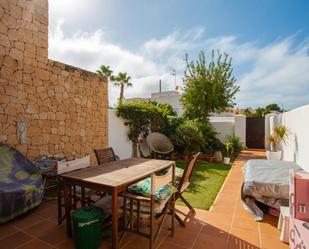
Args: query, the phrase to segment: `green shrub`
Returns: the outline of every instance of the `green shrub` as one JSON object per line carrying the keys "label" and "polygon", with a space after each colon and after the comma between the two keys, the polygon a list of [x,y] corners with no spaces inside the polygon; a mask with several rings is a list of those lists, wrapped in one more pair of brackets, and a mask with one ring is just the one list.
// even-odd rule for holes
{"label": "green shrub", "polygon": [[[196,141],[200,144],[194,146],[196,151],[201,151],[209,155],[213,155],[216,150],[224,151],[224,146],[216,136],[217,134],[214,128],[208,123],[203,121],[195,120],[190,120],[192,121],[187,120],[183,117],[170,118],[166,126],[159,131],[169,137],[172,141],[175,147],[175,151],[182,153],[185,151],[184,142],[181,142],[182,138],[182,133],[187,131],[189,129],[188,126],[194,131],[194,136],[199,138]],[[202,138],[200,138],[201,134]]]}
{"label": "green shrub", "polygon": [[176,113],[173,109],[169,104],[159,104],[150,100],[149,102],[141,103],[125,104],[127,103],[120,102],[116,109],[117,109],[117,116],[121,117],[126,120],[125,125],[129,126],[129,131],[128,135],[129,139],[135,143],[137,143],[140,132],[148,128],[152,131],[158,131],[164,127],[168,125],[168,116],[176,115]]}
{"label": "green shrub", "polygon": [[229,135],[225,144],[225,154],[233,160],[237,158],[241,151],[245,149],[245,147],[241,141],[240,142],[240,137],[233,135]]}
{"label": "green shrub", "polygon": [[195,120],[194,122],[198,128],[201,132],[203,136],[203,144],[201,148],[201,151],[209,155],[213,155],[215,151],[222,151],[224,146],[223,145],[217,137],[216,138],[217,133],[213,127],[207,122],[203,121]]}
{"label": "green shrub", "polygon": [[200,131],[194,121],[188,120],[180,124],[176,131],[175,135],[170,137],[172,140],[175,146],[178,150],[180,152],[187,155],[191,155],[193,152],[197,152],[200,151],[203,145],[204,141],[202,132]]}

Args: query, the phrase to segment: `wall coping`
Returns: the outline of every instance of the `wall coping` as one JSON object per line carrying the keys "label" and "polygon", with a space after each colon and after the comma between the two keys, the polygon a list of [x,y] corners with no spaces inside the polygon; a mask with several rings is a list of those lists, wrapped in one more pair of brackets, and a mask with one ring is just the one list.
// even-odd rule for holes
{"label": "wall coping", "polygon": [[70,72],[76,72],[80,73],[81,76],[90,77],[95,77],[100,79],[106,83],[107,83],[107,77],[100,75],[94,72],[90,71],[74,66],[57,61],[49,59],[48,64],[49,65],[50,65],[58,68],[65,71]]}

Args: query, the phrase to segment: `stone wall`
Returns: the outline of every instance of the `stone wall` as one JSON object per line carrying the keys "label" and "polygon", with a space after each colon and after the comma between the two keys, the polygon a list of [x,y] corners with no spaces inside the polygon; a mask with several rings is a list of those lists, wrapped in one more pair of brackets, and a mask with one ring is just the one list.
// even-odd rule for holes
{"label": "stone wall", "polygon": [[[106,147],[108,141],[107,134],[108,108],[107,83],[106,79],[94,73],[48,59],[48,4],[46,0],[14,0],[6,1],[0,0],[0,128],[0,140],[14,146],[31,158],[44,154],[58,154],[70,157],[73,155],[82,156],[93,152],[93,148],[99,148]],[[17,132],[17,123],[20,120],[26,121],[26,140],[24,144],[20,144]]]}

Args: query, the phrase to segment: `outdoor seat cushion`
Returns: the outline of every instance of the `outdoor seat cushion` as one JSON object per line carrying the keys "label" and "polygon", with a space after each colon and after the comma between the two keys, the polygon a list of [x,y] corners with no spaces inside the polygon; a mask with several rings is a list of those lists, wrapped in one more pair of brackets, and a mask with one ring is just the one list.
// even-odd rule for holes
{"label": "outdoor seat cushion", "polygon": [[[140,217],[145,218],[149,218],[151,213],[150,206],[150,198],[145,198],[141,200],[140,201]],[[165,207],[167,202],[169,201],[173,193],[174,192],[170,192],[169,194],[164,197],[164,199],[162,199],[158,202],[159,201],[154,202],[154,207],[153,207],[155,216],[156,215],[161,214]],[[129,194],[125,194],[128,198],[126,208],[127,212],[130,212],[131,208],[130,203],[130,198],[135,199],[139,199],[139,196],[137,195],[132,194],[128,193]],[[133,201],[133,214],[136,215],[137,215],[137,211],[138,209],[136,201]],[[121,208],[121,213],[123,209],[123,205]]]}
{"label": "outdoor seat cushion", "polygon": [[19,215],[20,215],[37,206],[41,203],[43,196],[43,187],[41,175],[35,165],[17,150],[5,144],[0,143],[0,224],[8,221]]}
{"label": "outdoor seat cushion", "polygon": [[[151,189],[151,178],[149,177],[147,178],[142,180],[129,186],[127,191],[133,194],[140,195],[147,197],[150,197]],[[176,192],[176,188],[174,187],[170,184],[166,184],[164,187],[156,191],[155,196],[157,202],[159,202],[169,196],[173,193]],[[179,168],[176,167],[175,174],[175,178],[176,186],[178,186],[180,180],[183,174],[183,170]]]}
{"label": "outdoor seat cushion", "polygon": [[[104,219],[112,215],[112,198],[109,194],[109,196],[105,196],[98,200],[94,205],[101,208],[103,212],[103,219]],[[140,217],[144,218],[148,218],[150,215],[150,198],[149,200],[141,201],[140,204]],[[154,205],[154,213],[156,214],[160,214],[164,208],[171,195],[169,196],[168,196],[160,202],[155,202]],[[123,197],[118,197],[118,206],[119,216],[120,218],[123,212]],[[134,201],[133,204],[133,214],[136,215],[137,209],[136,201]],[[128,199],[127,200],[127,205],[126,209],[129,214],[130,211],[130,203]],[[130,195],[129,193],[128,198]],[[130,196],[133,197],[134,195]]]}

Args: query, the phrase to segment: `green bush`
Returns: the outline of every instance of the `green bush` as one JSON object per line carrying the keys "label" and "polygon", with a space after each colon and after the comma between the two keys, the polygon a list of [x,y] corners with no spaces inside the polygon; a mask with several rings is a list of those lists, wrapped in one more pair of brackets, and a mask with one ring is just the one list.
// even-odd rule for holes
{"label": "green bush", "polygon": [[224,146],[217,137],[216,138],[217,133],[213,127],[207,122],[196,120],[194,122],[198,128],[201,132],[203,136],[203,144],[201,148],[201,151],[209,155],[213,155],[215,151],[222,151]]}
{"label": "green bush", "polygon": [[237,158],[241,151],[245,149],[245,148],[244,144],[240,141],[240,137],[233,135],[229,135],[227,138],[225,145],[225,154],[233,160]]}
{"label": "green bush", "polygon": [[[172,141],[175,147],[175,150],[180,153],[188,152],[185,148],[185,144],[182,133],[188,133],[189,128],[195,132],[191,135],[197,138],[192,140],[197,141],[198,145],[193,145],[195,151],[200,151],[209,155],[213,155],[216,150],[224,151],[224,146],[216,136],[217,134],[214,128],[208,123],[203,121],[195,120],[187,120],[182,117],[170,118],[166,126],[159,131],[169,137]],[[201,139],[200,134],[202,137]]]}
{"label": "green bush", "polygon": [[186,155],[190,155],[194,152],[196,152],[200,151],[203,145],[204,141],[202,132],[199,130],[194,121],[188,120],[180,124],[176,130],[175,134],[169,137],[172,139],[176,149],[180,152]]}
{"label": "green bush", "polygon": [[176,113],[173,109],[169,104],[159,104],[150,100],[149,102],[128,104],[121,102],[117,107],[117,116],[121,117],[126,120],[125,125],[129,126],[129,131],[128,135],[129,139],[135,143],[137,143],[140,132],[148,128],[152,131],[158,131],[168,125],[168,116],[176,115]]}

